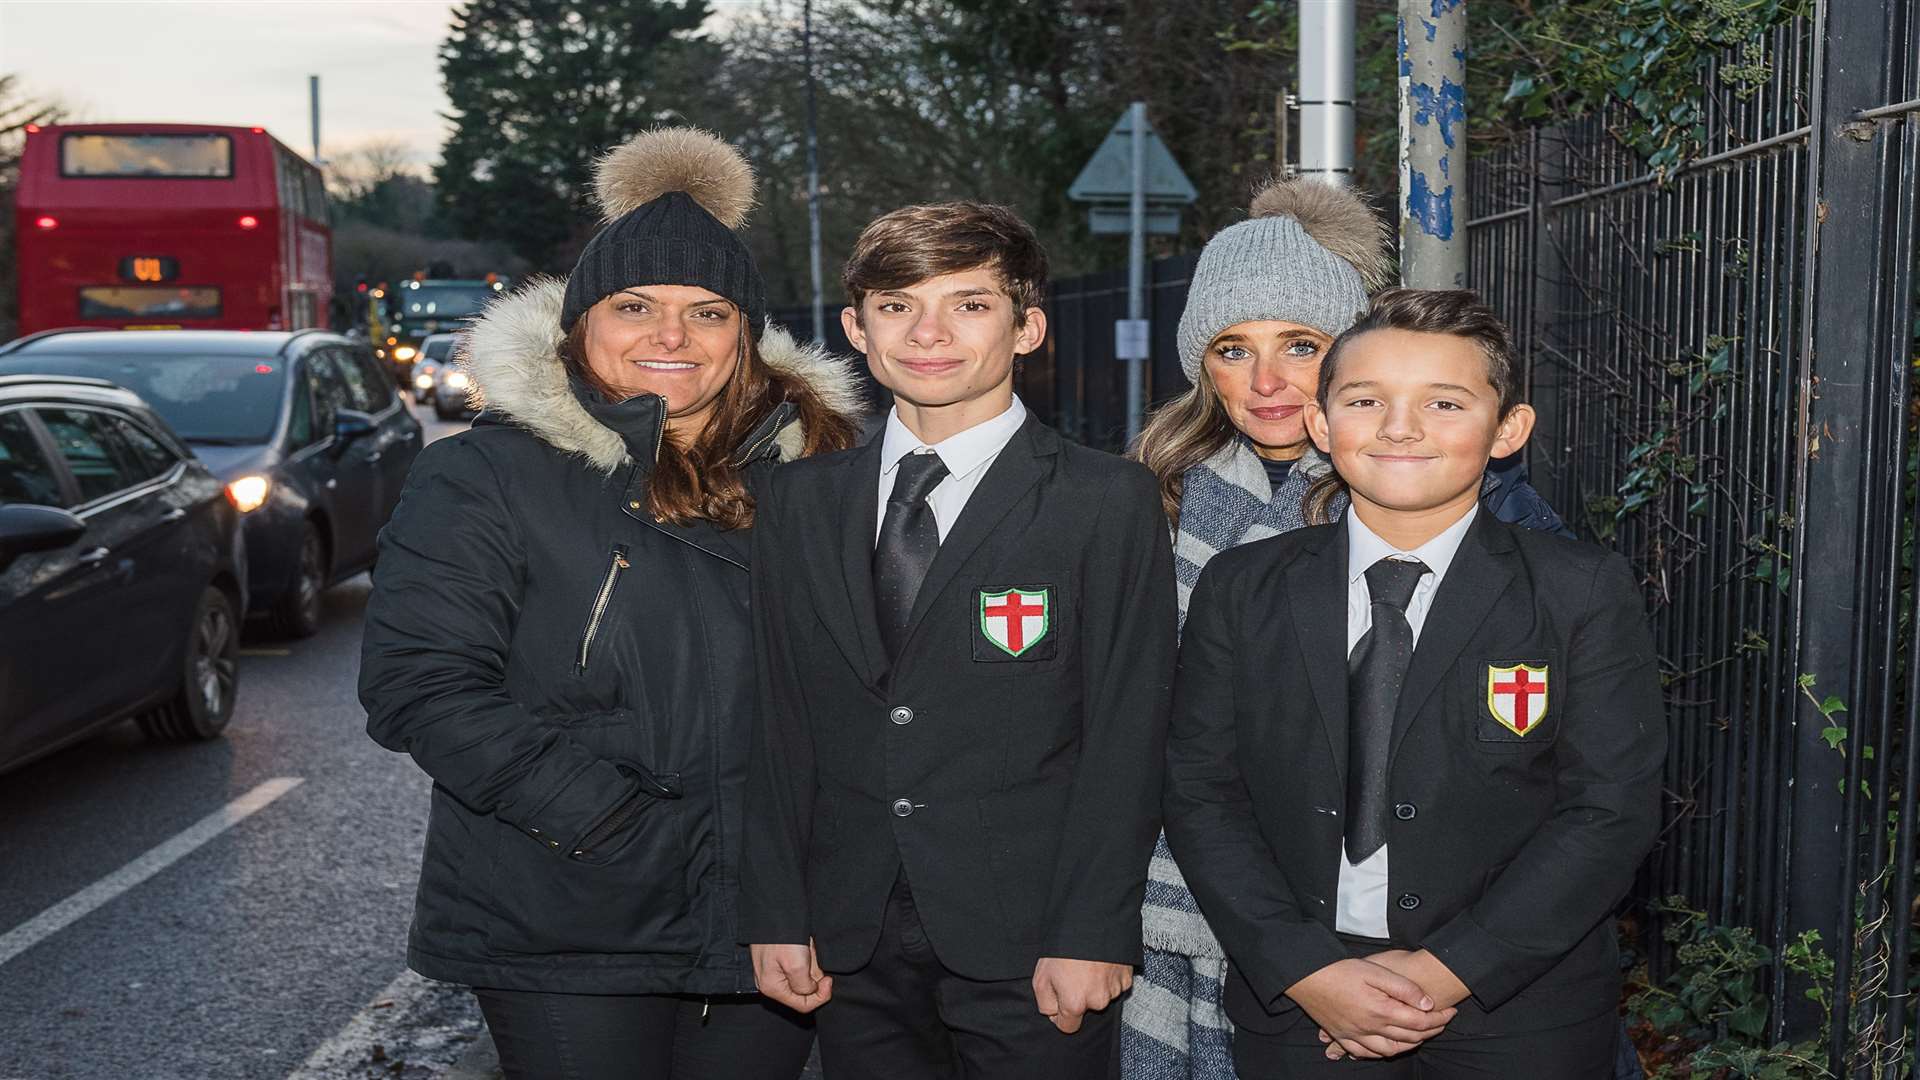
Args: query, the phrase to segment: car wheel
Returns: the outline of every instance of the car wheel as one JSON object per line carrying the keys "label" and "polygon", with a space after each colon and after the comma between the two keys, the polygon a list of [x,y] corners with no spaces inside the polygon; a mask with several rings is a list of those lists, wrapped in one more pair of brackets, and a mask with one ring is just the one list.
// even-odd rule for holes
{"label": "car wheel", "polygon": [[311,636],[319,629],[322,611],[321,598],[326,586],[327,566],[325,545],[315,525],[310,521],[304,524],[298,560],[293,580],[269,615],[274,631],[283,637],[298,638]]}
{"label": "car wheel", "polygon": [[210,585],[203,593],[195,612],[187,646],[181,684],[173,700],[141,718],[141,727],[151,737],[180,741],[201,740],[217,737],[229,723],[233,712],[238,678],[238,627],[233,605],[224,592]]}

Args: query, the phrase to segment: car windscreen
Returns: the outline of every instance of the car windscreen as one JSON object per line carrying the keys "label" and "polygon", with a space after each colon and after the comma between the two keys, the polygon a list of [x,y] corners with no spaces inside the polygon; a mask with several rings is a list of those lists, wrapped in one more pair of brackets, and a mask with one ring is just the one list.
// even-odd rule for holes
{"label": "car windscreen", "polygon": [[449,359],[452,353],[454,343],[452,339],[428,340],[423,347],[423,355],[424,359],[437,362]]}
{"label": "car windscreen", "polygon": [[105,379],[136,392],[186,440],[233,445],[268,442],[275,430],[284,394],[286,361],[278,357],[201,356],[188,353],[144,353],[131,351],[111,356],[36,354],[0,358],[0,374],[66,375]]}

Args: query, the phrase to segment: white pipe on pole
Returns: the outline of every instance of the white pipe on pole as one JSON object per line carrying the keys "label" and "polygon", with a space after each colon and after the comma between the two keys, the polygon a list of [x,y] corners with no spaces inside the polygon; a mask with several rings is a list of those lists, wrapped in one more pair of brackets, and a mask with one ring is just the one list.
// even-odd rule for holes
{"label": "white pipe on pole", "polygon": [[317,165],[321,163],[320,104],[320,77],[316,74],[309,77],[311,126],[312,152],[312,161]]}
{"label": "white pipe on pole", "polygon": [[1354,111],[1355,32],[1356,0],[1298,0],[1298,49],[1300,80],[1300,175],[1339,185],[1350,185],[1354,162],[1355,126]]}
{"label": "white pipe on pole", "polygon": [[[1131,131],[1131,173],[1128,318],[1136,322],[1145,319],[1146,237],[1145,161],[1147,120],[1145,103],[1137,101],[1130,106],[1129,124]],[[1143,361],[1137,351],[1126,359],[1126,445],[1131,447],[1141,431],[1144,410]]]}

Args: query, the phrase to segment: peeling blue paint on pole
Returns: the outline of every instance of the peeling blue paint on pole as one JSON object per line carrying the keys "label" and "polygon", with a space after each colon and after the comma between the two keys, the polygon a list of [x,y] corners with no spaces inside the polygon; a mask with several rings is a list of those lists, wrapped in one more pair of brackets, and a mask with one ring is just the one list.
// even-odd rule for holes
{"label": "peeling blue paint on pole", "polygon": [[[1421,288],[1460,288],[1466,285],[1466,245],[1458,224],[1465,222],[1468,171],[1466,153],[1466,0],[1399,0],[1399,69],[1400,198],[1399,225],[1402,283]],[[1409,33],[1415,23],[1421,31]]]}
{"label": "peeling blue paint on pole", "polygon": [[[1412,178],[1413,188],[1407,200],[1407,214],[1423,233],[1441,240],[1451,240],[1454,234],[1453,188],[1450,184],[1437,192],[1430,188],[1426,175],[1415,173]],[[1444,172],[1447,163],[1443,160],[1441,165]]]}

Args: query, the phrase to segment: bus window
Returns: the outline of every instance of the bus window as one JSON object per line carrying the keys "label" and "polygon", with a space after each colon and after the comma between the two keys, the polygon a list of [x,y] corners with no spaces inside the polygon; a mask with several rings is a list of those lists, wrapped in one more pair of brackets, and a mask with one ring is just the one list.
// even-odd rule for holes
{"label": "bus window", "polygon": [[232,175],[232,142],[226,135],[210,134],[66,134],[61,137],[61,176],[67,178],[126,178],[155,177],[231,179]]}
{"label": "bus window", "polygon": [[119,319],[217,319],[221,313],[220,289],[211,287],[135,287],[93,286],[79,289],[79,314],[82,319],[100,320]]}

